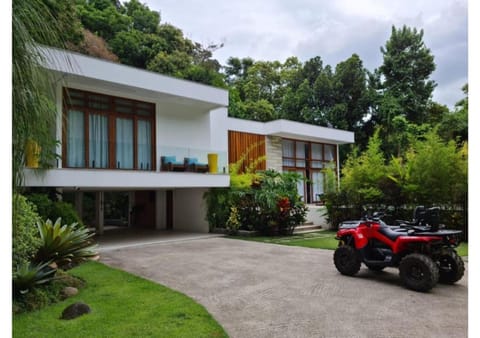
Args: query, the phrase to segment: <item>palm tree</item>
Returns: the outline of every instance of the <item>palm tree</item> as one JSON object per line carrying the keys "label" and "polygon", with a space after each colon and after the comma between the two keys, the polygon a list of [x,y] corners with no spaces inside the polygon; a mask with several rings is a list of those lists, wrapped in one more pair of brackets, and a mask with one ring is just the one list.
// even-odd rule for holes
{"label": "palm tree", "polygon": [[53,92],[46,72],[40,65],[43,58],[40,51],[35,47],[37,43],[51,45],[62,46],[60,35],[57,29],[56,21],[42,0],[12,0],[12,78],[13,82],[12,89],[12,132],[13,154],[13,189],[15,193],[21,187],[23,178],[23,170],[26,144],[29,139],[34,140],[42,150],[42,159],[46,160],[54,154],[54,134],[51,128],[55,125],[55,109],[52,97]]}

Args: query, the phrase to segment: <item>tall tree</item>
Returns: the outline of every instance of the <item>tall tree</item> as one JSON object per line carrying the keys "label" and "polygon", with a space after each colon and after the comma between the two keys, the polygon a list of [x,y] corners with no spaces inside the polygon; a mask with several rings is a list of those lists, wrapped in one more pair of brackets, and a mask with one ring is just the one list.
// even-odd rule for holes
{"label": "tall tree", "polygon": [[25,150],[27,142],[34,141],[40,146],[43,160],[47,160],[53,156],[55,140],[51,128],[55,123],[55,108],[51,96],[50,86],[47,80],[47,75],[41,66],[43,56],[39,49],[35,47],[35,43],[40,43],[48,45],[62,46],[57,21],[42,0],[25,1],[21,0],[12,0],[12,104],[13,179],[13,187],[15,191],[22,185]]}
{"label": "tall tree", "polygon": [[383,63],[379,69],[380,73],[384,78],[382,85],[385,95],[388,96],[388,100],[395,99],[403,114],[408,121],[420,124],[427,120],[427,108],[428,104],[431,99],[433,91],[436,85],[434,81],[429,79],[435,68],[434,58],[430,50],[425,45],[423,41],[423,30],[417,31],[417,29],[404,26],[399,30],[393,25],[391,35],[385,46],[380,48],[383,55]]}

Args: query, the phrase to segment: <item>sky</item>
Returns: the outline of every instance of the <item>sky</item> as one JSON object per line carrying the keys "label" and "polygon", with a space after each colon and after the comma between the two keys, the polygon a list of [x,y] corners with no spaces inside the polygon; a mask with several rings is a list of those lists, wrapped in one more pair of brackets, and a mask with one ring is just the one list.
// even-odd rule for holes
{"label": "sky", "polygon": [[367,69],[371,71],[380,66],[383,60],[380,47],[385,45],[391,34],[392,25],[399,27],[404,25],[424,30],[424,43],[435,57],[436,69],[431,77],[437,84],[433,96],[434,100],[451,108],[464,96],[461,87],[468,82],[468,49],[467,0],[295,0],[251,0],[235,1],[213,0],[143,0],[151,10],[160,11],[162,23],[169,23],[181,29],[185,36],[204,45],[224,43],[223,47],[214,52],[213,57],[224,65],[229,57],[251,57],[256,60],[282,61],[291,56],[297,56],[302,62],[319,55],[325,63],[334,67],[355,53],[359,55]]}

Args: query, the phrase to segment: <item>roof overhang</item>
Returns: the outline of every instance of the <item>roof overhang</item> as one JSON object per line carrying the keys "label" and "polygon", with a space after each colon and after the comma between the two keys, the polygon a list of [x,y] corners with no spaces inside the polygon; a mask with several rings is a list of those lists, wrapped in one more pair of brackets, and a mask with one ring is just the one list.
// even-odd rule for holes
{"label": "roof overhang", "polygon": [[262,135],[277,136],[285,138],[323,143],[336,144],[345,144],[354,143],[354,133],[352,132],[338,129],[319,126],[298,122],[281,119],[267,122],[252,121],[234,118],[229,118],[229,130],[236,131],[258,134]]}
{"label": "roof overhang", "polygon": [[60,79],[97,88],[111,91],[116,89],[120,92],[137,94],[142,97],[149,98],[153,101],[158,101],[194,105],[201,105],[211,110],[216,108],[228,106],[228,91],[226,90],[190,81],[179,79],[140,69],[92,57],[69,51],[43,46],[37,46],[38,50],[43,57],[43,64],[45,68],[52,71]]}

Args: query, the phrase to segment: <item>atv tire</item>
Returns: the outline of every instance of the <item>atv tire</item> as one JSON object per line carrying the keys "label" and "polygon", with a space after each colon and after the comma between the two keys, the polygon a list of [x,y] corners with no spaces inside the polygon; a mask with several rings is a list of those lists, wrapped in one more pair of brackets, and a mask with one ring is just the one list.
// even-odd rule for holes
{"label": "atv tire", "polygon": [[453,250],[449,250],[446,254],[442,255],[439,259],[439,282],[446,284],[453,284],[462,278],[465,270],[464,263],[461,257]]}
{"label": "atv tire", "polygon": [[334,253],[334,263],[337,269],[341,274],[351,276],[355,275],[360,269],[361,261],[355,249],[351,246],[347,245],[344,245],[337,248]]}
{"label": "atv tire", "polygon": [[400,277],[405,286],[410,289],[417,291],[424,292],[428,291],[436,285],[439,279],[439,269],[436,263],[429,257],[423,254],[413,253],[404,257],[400,263],[399,267]]}

